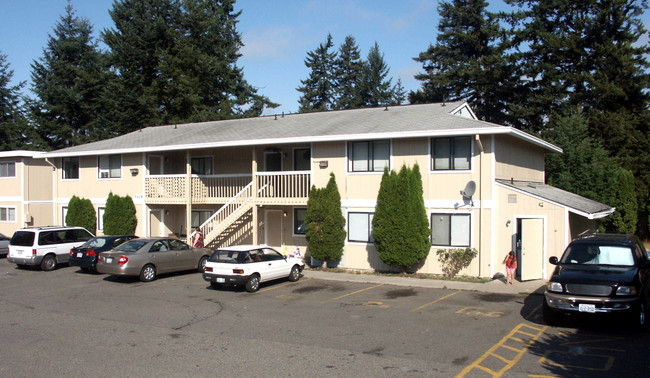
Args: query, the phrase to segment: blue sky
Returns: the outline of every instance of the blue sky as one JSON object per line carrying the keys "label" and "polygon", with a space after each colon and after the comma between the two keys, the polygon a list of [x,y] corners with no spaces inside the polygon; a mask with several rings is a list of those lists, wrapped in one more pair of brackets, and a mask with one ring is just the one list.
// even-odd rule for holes
{"label": "blue sky", "polygon": [[[245,46],[240,51],[243,55],[237,64],[244,69],[245,78],[262,94],[282,105],[266,114],[297,112],[300,94],[296,89],[300,84],[300,80],[307,78],[309,71],[304,63],[307,52],[315,49],[331,32],[336,50],[348,35],[354,36],[364,59],[375,40],[384,54],[393,82],[400,78],[406,90],[416,90],[420,84],[412,77],[421,70],[421,65],[412,59],[434,42],[437,33],[438,17],[437,11],[438,1],[415,0],[386,1],[382,0],[240,0],[236,4],[236,9],[242,10],[237,29],[241,35]],[[64,12],[68,0],[2,0],[0,7],[0,52],[6,55],[11,68],[14,72],[13,82],[26,81],[29,89],[31,63],[43,55],[42,51],[55,24]],[[114,27],[107,10],[112,8],[113,0],[71,0],[78,17],[87,18],[93,26],[96,37],[102,29]],[[501,1],[491,1],[494,8],[501,6]],[[648,29],[648,12],[644,16],[644,23]]]}

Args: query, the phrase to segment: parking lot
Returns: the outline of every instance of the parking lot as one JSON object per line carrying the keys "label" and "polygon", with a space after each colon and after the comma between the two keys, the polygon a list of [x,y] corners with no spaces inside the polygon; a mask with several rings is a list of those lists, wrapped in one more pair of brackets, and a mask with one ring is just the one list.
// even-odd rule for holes
{"label": "parking lot", "polygon": [[497,293],[391,285],[390,281],[375,283],[337,281],[316,278],[307,270],[299,282],[279,281],[263,285],[259,292],[251,294],[232,286],[213,291],[198,273],[164,275],[150,283],[87,273],[65,266],[51,272],[18,269],[3,258],[0,262],[0,352],[0,376],[184,376],[188,375],[311,376],[579,376],[646,375],[648,333],[638,334],[613,321],[592,321],[585,325],[579,320],[569,320],[563,327],[551,328],[542,323],[540,310],[542,295]]}

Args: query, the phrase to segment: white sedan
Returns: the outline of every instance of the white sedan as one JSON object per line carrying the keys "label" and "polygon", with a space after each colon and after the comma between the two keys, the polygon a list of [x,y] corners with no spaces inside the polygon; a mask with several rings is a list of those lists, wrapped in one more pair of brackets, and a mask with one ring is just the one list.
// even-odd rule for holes
{"label": "white sedan", "polygon": [[248,292],[254,292],[259,289],[260,283],[283,278],[293,281],[298,281],[305,265],[301,258],[284,256],[272,248],[266,246],[252,245],[242,245],[217,249],[206,262],[203,278],[210,283],[212,288],[218,288],[221,284],[238,285],[243,285]]}

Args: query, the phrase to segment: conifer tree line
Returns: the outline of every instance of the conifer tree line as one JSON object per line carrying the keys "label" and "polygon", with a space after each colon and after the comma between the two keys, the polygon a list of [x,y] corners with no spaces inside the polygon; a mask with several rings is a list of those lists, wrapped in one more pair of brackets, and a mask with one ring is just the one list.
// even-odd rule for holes
{"label": "conifer tree line", "polygon": [[[114,25],[101,31],[98,38],[93,37],[93,28],[87,19],[78,17],[69,2],[49,36],[41,57],[32,63],[31,82],[32,98],[23,97],[20,92],[27,86],[25,82],[10,87],[13,74],[4,55],[0,55],[0,89],[2,112],[0,132],[0,150],[22,149],[53,150],[117,136],[148,126],[258,116],[264,108],[277,106],[244,79],[243,72],[237,63],[242,42],[236,27],[239,12],[234,11],[235,0],[116,0],[109,11]],[[107,48],[99,49],[101,41]]]}
{"label": "conifer tree line", "polygon": [[297,89],[301,94],[299,112],[307,112],[350,109],[391,105],[401,105],[406,99],[406,93],[399,78],[393,86],[392,79],[388,76],[390,71],[380,50],[377,42],[370,48],[366,60],[361,58],[361,53],[354,37],[349,34],[337,51],[334,47],[331,34],[328,34],[325,42],[320,44],[316,49],[308,52],[304,62],[310,71],[308,78],[301,80],[301,84]]}

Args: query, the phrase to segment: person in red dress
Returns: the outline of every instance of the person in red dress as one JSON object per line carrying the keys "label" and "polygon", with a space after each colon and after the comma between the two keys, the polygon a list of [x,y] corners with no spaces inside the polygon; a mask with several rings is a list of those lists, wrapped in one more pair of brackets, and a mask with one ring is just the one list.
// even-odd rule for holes
{"label": "person in red dress", "polygon": [[508,284],[512,285],[514,280],[514,277],[517,266],[517,260],[515,255],[513,251],[510,251],[506,257],[505,257],[503,262],[506,266],[506,284]]}

